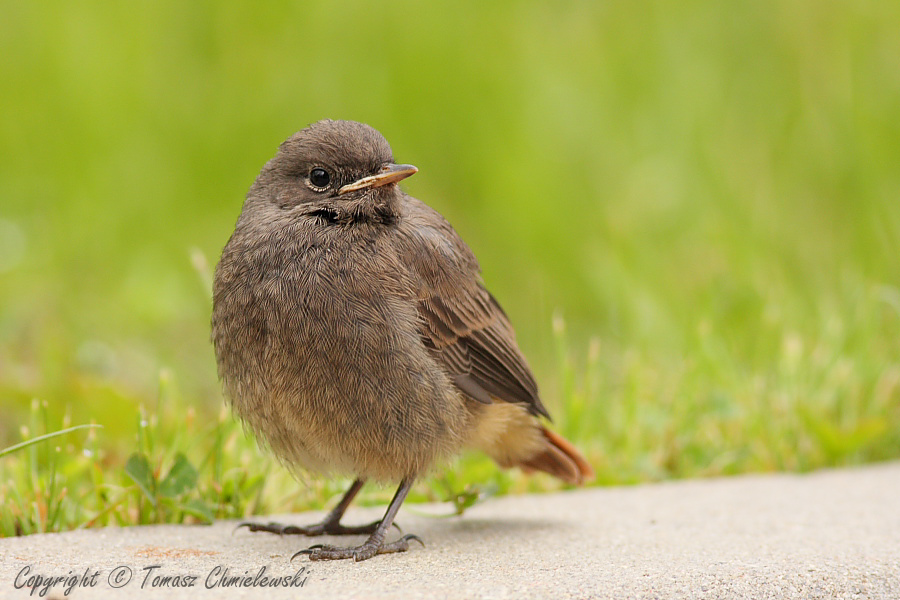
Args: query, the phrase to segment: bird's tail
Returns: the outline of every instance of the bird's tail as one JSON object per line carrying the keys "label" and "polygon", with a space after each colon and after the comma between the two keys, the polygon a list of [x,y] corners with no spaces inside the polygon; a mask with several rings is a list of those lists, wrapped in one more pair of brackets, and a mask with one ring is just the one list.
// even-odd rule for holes
{"label": "bird's tail", "polygon": [[475,426],[470,441],[471,445],[484,451],[503,468],[520,467],[526,471],[544,471],[570,484],[581,485],[595,476],[589,464],[568,440],[546,428],[521,405],[503,402],[496,402],[489,405],[478,405]]}
{"label": "bird's tail", "polygon": [[539,426],[545,442],[543,449],[530,459],[523,461],[519,464],[526,472],[535,471],[542,471],[550,474],[569,484],[580,485],[593,479],[594,475],[593,469],[587,461],[569,441],[547,428]]}

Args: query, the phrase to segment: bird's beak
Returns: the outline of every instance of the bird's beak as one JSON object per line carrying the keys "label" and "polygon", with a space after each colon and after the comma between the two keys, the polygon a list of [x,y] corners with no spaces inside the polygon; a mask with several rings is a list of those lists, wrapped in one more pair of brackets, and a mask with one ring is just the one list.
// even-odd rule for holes
{"label": "bird's beak", "polygon": [[352,183],[343,186],[338,190],[338,194],[341,195],[352,191],[383,186],[388,184],[395,183],[412,175],[418,171],[417,167],[407,164],[387,164],[382,168],[378,174],[362,178]]}

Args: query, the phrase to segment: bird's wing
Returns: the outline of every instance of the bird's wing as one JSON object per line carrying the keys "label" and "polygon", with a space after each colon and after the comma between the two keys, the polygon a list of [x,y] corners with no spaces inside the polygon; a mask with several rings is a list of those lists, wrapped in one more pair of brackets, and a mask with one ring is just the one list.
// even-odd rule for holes
{"label": "bird's wing", "polygon": [[533,414],[550,417],[539,398],[537,385],[525,358],[517,346],[513,329],[504,311],[482,283],[477,262],[471,251],[442,216],[417,200],[409,198],[407,210],[400,228],[404,245],[404,260],[418,280],[419,288],[418,308],[422,340],[462,392],[479,402],[490,403],[495,399],[515,403],[524,403]]}

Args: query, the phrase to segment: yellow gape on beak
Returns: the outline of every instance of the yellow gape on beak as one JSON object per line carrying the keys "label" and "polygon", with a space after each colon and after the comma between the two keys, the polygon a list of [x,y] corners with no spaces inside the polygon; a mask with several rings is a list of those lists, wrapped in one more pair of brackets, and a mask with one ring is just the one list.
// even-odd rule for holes
{"label": "yellow gape on beak", "polygon": [[418,171],[417,167],[407,164],[386,164],[378,174],[362,178],[352,183],[343,186],[338,190],[338,194],[341,195],[353,191],[362,189],[378,187],[400,181],[414,174]]}

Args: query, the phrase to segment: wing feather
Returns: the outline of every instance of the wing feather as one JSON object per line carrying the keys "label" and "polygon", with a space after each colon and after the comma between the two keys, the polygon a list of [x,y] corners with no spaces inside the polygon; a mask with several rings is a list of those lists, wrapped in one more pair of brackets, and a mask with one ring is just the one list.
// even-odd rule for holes
{"label": "wing feather", "polygon": [[418,308],[422,341],[442,365],[460,391],[478,402],[489,403],[494,399],[526,405],[531,413],[550,418],[540,399],[536,382],[524,356],[516,343],[514,331],[504,311],[482,283],[479,267],[471,251],[447,222],[437,213],[417,200],[407,196],[406,213],[400,232],[406,243],[405,261],[420,281]]}

